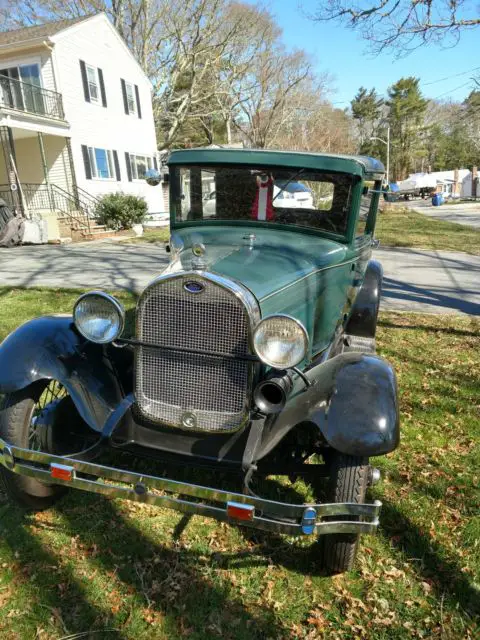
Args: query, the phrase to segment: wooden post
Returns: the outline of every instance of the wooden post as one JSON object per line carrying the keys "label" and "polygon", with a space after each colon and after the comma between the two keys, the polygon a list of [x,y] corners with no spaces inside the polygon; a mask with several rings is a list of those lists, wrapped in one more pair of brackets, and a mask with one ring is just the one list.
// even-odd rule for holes
{"label": "wooden post", "polygon": [[48,168],[45,151],[43,136],[43,132],[38,132],[38,137],[41,159],[45,182],[47,188],[48,198],[52,214],[55,210],[55,205],[53,195],[50,184]]}
{"label": "wooden post", "polygon": [[68,157],[69,167],[70,170],[71,186],[77,209],[80,209],[80,201],[78,187],[76,177],[75,168],[74,164],[70,138],[65,138]]}
{"label": "wooden post", "polygon": [[471,186],[472,191],[471,195],[475,198],[477,197],[478,187],[478,170],[476,166],[473,166],[472,169],[472,188]]}

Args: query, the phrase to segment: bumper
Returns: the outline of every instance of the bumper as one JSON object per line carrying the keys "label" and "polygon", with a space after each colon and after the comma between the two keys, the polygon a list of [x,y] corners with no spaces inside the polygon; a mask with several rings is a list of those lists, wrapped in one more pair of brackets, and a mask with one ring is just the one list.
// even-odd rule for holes
{"label": "bumper", "polygon": [[[10,471],[45,482],[63,485],[111,497],[126,499],[162,507],[168,507],[186,514],[197,514],[227,522],[240,524],[257,529],[292,535],[304,535],[340,533],[366,533],[376,531],[381,504],[378,500],[371,504],[336,503],[332,504],[289,504],[153,476],[149,476],[83,461],[24,449],[9,445],[0,438],[0,464]],[[341,520],[333,520],[334,516]]]}

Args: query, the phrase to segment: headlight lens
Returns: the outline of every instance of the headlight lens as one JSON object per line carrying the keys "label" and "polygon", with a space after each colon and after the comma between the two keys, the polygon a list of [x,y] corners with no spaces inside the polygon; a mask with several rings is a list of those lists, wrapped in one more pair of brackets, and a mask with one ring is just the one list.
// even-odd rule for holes
{"label": "headlight lens", "polygon": [[93,342],[103,344],[111,342],[117,338],[123,332],[125,313],[123,307],[116,299],[102,292],[95,292],[86,293],[78,299],[75,305],[73,314],[75,326],[84,337]]}
{"label": "headlight lens", "polygon": [[296,366],[306,357],[308,349],[308,335],[302,324],[290,316],[282,315],[268,316],[258,324],[254,332],[254,345],[256,353],[264,363],[277,369],[284,369]]}

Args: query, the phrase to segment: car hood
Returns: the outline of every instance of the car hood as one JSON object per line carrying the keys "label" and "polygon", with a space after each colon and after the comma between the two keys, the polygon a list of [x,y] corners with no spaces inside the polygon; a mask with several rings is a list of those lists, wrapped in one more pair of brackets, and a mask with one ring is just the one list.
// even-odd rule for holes
{"label": "car hood", "polygon": [[250,289],[261,303],[273,294],[307,278],[311,274],[340,263],[345,259],[347,250],[345,246],[340,243],[315,235],[291,231],[251,227],[211,227],[201,228],[201,230],[183,229],[172,236],[172,249],[183,246],[176,254],[166,272],[191,270],[193,255],[191,249],[193,244],[199,243],[205,245],[204,266],[203,270],[213,272],[238,281]]}

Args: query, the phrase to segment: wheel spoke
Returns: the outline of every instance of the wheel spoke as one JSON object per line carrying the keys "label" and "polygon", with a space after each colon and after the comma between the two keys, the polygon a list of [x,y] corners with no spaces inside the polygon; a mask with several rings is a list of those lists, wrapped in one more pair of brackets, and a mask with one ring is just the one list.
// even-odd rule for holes
{"label": "wheel spoke", "polygon": [[28,437],[29,449],[38,451],[41,450],[41,439],[39,434],[37,421],[41,416],[43,411],[47,409],[49,405],[56,401],[66,397],[67,393],[65,387],[56,381],[52,380],[47,385],[34,405],[30,421],[30,427]]}

